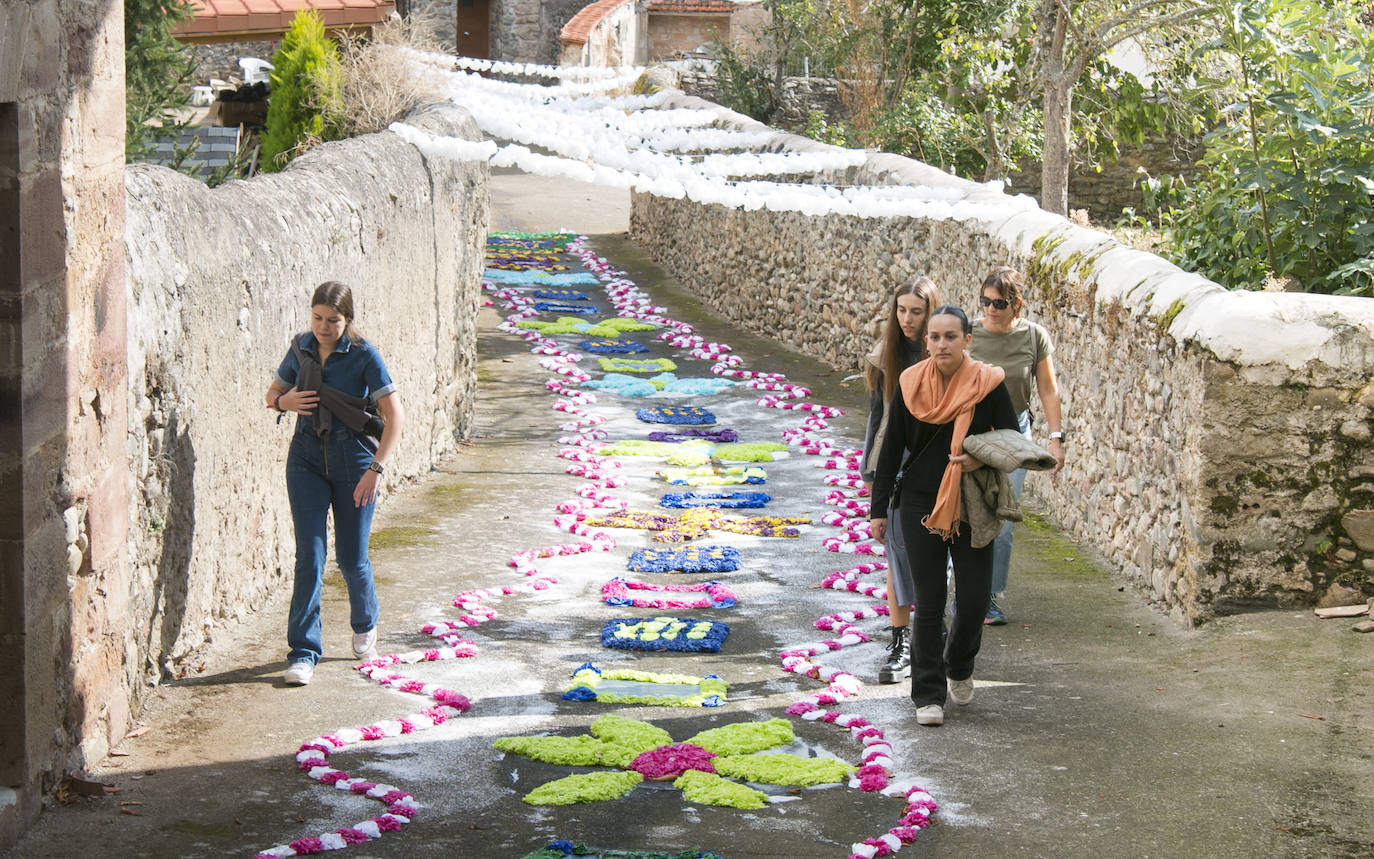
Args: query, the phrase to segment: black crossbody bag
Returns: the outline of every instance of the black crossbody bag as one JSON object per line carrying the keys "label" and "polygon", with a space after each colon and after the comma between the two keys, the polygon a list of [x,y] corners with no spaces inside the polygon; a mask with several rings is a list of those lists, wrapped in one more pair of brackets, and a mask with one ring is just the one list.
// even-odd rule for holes
{"label": "black crossbody bag", "polygon": [[902,482],[906,473],[919,457],[923,455],[936,438],[942,434],[940,429],[937,429],[918,452],[909,455],[903,462],[894,480],[894,484],[888,506],[889,512],[898,508],[900,499]]}

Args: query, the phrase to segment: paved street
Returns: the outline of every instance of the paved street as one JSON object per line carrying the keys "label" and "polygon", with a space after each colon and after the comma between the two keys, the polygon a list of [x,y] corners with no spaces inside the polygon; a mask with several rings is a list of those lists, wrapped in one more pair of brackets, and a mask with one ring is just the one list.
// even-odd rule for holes
{"label": "paved street", "polygon": [[[879,559],[825,548],[846,530],[821,521],[844,499],[826,479],[847,473],[824,464],[843,455],[793,444],[784,458],[763,463],[765,484],[669,486],[658,474],[671,466],[656,457],[618,455],[620,486],[579,477],[575,435],[600,429],[613,442],[683,427],[644,424],[633,413],[643,407],[699,405],[746,443],[779,441],[822,413],[759,406],[769,391],[736,386],[712,395],[637,398],[599,390],[588,404],[547,390],[554,364],[498,325],[513,310],[497,297],[482,313],[476,430],[470,444],[425,481],[385,498],[377,516],[372,551],[382,612],[379,651],[406,654],[444,646],[421,628],[466,617],[478,625],[458,630],[476,654],[391,667],[417,682],[413,693],[355,672],[348,650],[347,599],[336,572],[325,584],[325,659],[308,688],[286,688],[281,679],[287,593],[278,594],[243,625],[225,628],[200,670],[153,692],[140,730],[88,776],[120,791],[51,808],[11,854],[16,857],[123,856],[244,856],[344,828],[414,803],[413,821],[338,856],[522,857],[562,838],[607,849],[709,850],[723,857],[847,857],[856,843],[888,833],[911,807],[898,789],[919,785],[940,808],[900,856],[1374,856],[1374,637],[1351,634],[1348,621],[1319,621],[1306,609],[1223,617],[1198,630],[1182,631],[1034,515],[1018,532],[1007,606],[1011,624],[986,630],[971,705],[950,708],[943,728],[918,728],[905,686],[874,683],[886,639],[885,618],[852,621],[875,641],[820,651],[812,660],[853,696],[826,707],[850,727],[787,714],[807,709],[828,684],[784,669],[782,654],[841,636],[852,615],[880,603],[873,596],[817,587],[828,575]],[[766,747],[805,760],[861,764],[868,748],[895,796],[839,784],[767,786],[736,777],[769,796],[762,808],[695,803],[674,781],[644,781],[617,798],[574,805],[531,805],[521,797],[564,776],[624,769],[540,761],[492,747],[499,737],[580,736],[607,714],[650,723],[681,744],[704,730],[779,719],[792,735]],[[781,404],[814,403],[845,411],[806,433],[842,452],[861,441],[865,396],[848,375],[720,322],[625,238],[625,194],[518,175],[493,177],[493,230],[569,229],[592,234],[588,247],[707,343],[728,343],[744,370],[779,373],[811,394]],[[658,503],[666,491],[767,492],[768,505],[726,514],[808,518],[795,538],[712,531],[694,544],[737,548],[739,570],[677,575],[626,570],[635,550],[681,549],[642,529],[570,525],[559,506],[596,518],[616,508],[591,506],[598,496],[615,496],[631,510],[680,515]],[[721,678],[729,685],[721,707],[673,707],[566,700],[559,695],[581,664],[599,668]],[[606,649],[601,631],[608,620],[661,614],[729,625],[719,653]],[[615,576],[655,585],[721,582],[737,601],[734,606],[667,610],[606,605],[602,588]],[[346,745],[328,756],[328,766],[407,795],[390,803],[321,784],[295,767],[298,747],[329,735]],[[714,379],[712,363],[649,332],[623,334],[651,349],[622,359],[672,358],[680,379]],[[507,563],[524,552],[586,540],[595,550],[532,560],[533,577]],[[459,693],[472,707],[431,728],[411,715],[460,700],[439,689]],[[600,285],[573,285],[603,312],[587,321],[612,318],[610,300]],[[645,686],[606,684],[601,691],[646,695]],[[699,598],[700,593],[643,591],[643,598]],[[882,586],[881,574],[853,573],[860,587]],[[597,355],[585,353],[578,367],[598,377]],[[388,737],[350,741],[360,727]],[[565,350],[587,337],[556,335]],[[664,694],[691,693],[680,681]]]}

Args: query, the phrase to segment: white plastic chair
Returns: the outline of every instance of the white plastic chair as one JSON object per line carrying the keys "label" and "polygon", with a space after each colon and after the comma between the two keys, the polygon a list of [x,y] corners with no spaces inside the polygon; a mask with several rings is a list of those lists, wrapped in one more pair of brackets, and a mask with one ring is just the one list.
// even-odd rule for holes
{"label": "white plastic chair", "polygon": [[245,85],[259,82],[268,83],[270,79],[269,74],[275,67],[269,62],[256,57],[242,57],[237,61],[243,72],[243,78]]}

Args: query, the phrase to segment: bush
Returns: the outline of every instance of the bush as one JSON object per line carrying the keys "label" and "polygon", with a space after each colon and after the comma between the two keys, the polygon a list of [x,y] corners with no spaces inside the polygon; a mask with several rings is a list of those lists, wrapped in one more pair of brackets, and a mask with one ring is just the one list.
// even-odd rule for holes
{"label": "bush", "polygon": [[732,46],[723,42],[716,46],[714,57],[716,61],[716,82],[719,93],[718,100],[721,105],[761,122],[769,122],[776,109],[776,100],[770,72],[764,66],[760,58],[739,52]]}
{"label": "bush", "polygon": [[1237,73],[1201,81],[1227,95],[1223,124],[1207,138],[1206,170],[1168,211],[1175,260],[1233,288],[1261,288],[1268,279],[1295,279],[1308,292],[1374,295],[1374,125],[1370,119],[1374,101],[1368,83],[1374,76],[1374,34],[1356,20],[1357,7],[1304,0],[1232,0],[1220,36],[1205,48],[1209,58],[1228,60]]}
{"label": "bush", "polygon": [[261,160],[263,170],[269,172],[280,170],[290,159],[324,141],[343,137],[336,123],[326,117],[338,117],[343,111],[340,94],[342,67],[337,47],[326,34],[321,18],[312,11],[297,12],[272,61],[271,90],[266,125],[262,139]]}
{"label": "bush", "polygon": [[395,16],[373,28],[370,37],[344,35],[339,44],[341,71],[338,98],[324,114],[324,123],[346,137],[385,130],[392,123],[400,120],[425,101],[442,98],[437,86],[408,62],[407,51],[436,53],[443,49],[435,33],[439,24],[431,10],[413,9],[406,19]]}

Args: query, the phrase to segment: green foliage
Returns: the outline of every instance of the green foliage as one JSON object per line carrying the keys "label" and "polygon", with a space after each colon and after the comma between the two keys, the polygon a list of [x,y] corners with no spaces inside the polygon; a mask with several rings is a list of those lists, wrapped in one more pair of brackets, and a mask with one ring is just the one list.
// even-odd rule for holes
{"label": "green foliage", "polygon": [[[837,145],[876,149],[917,158],[966,178],[981,180],[1007,176],[1021,164],[1041,158],[1044,129],[1037,82],[1027,71],[1035,66],[1035,17],[1039,0],[869,0],[860,9],[843,3],[828,3],[819,10],[797,1],[776,4],[775,15],[791,16],[788,25],[796,31],[791,44],[804,52],[814,73],[836,75],[848,116],[836,121],[812,115],[803,134]],[[1080,162],[1090,166],[1119,156],[1121,144],[1140,142],[1149,133],[1197,133],[1208,112],[1195,101],[1178,100],[1099,59],[1088,66],[1077,94],[1073,131]],[[800,54],[762,63],[761,54],[776,55],[783,49],[771,43],[758,55],[727,58],[718,75],[729,106],[765,120],[768,111],[760,108],[772,98],[767,69],[800,67]],[[1186,62],[1172,59],[1177,51],[1159,50],[1153,55],[1186,71]]]}
{"label": "green foliage", "polygon": [[265,129],[262,138],[262,170],[271,172],[281,169],[291,158],[322,141],[337,139],[341,136],[334,124],[326,121],[326,116],[339,111],[342,68],[336,44],[326,35],[322,19],[313,11],[297,12],[272,61],[271,92]]}
{"label": "green foliage", "polygon": [[828,758],[803,758],[790,754],[752,754],[732,757],[717,758],[713,763],[718,774],[748,782],[763,784],[812,786],[821,784],[842,783],[848,779],[854,767],[842,761]]}
{"label": "green foliage", "polygon": [[1374,295],[1374,91],[1374,34],[1358,21],[1358,7],[1341,2],[1323,4],[1314,0],[1231,0],[1219,36],[1204,47],[1203,60],[1222,60],[1235,74],[1200,79],[1201,87],[1227,96],[1220,126],[1207,137],[1206,172],[1168,210],[1176,260],[1228,286],[1260,289],[1268,277],[1297,279],[1308,292]]}
{"label": "green foliage", "polygon": [[[126,103],[126,158],[131,161],[141,160],[151,151],[155,137],[160,134],[173,136],[187,124],[178,116],[190,105],[189,85],[195,73],[195,65],[190,50],[172,38],[171,30],[192,14],[189,0],[124,0]],[[181,153],[182,161],[190,153]]]}
{"label": "green foliage", "polygon": [[1114,161],[1121,156],[1123,146],[1138,146],[1150,139],[1195,139],[1214,126],[1218,114],[1205,93],[1189,88],[1165,87],[1159,80],[1179,81],[1191,76],[1191,70],[1183,67],[1173,70],[1163,69],[1155,81],[1147,86],[1133,75],[1114,66],[1103,57],[1090,64],[1075,89],[1073,127],[1079,162],[1089,166]]}
{"label": "green foliage", "polygon": [[719,104],[762,122],[768,122],[776,107],[775,97],[769,72],[756,57],[743,54],[726,42],[719,42],[716,47],[716,82],[719,92]]}
{"label": "green foliage", "polygon": [[721,104],[766,124],[774,119],[779,109],[778,95],[785,76],[802,73],[805,59],[817,54],[812,23],[820,12],[815,0],[762,0],[769,13],[768,24],[759,32],[759,49],[752,52],[740,52],[725,39],[715,46],[716,78]]}

